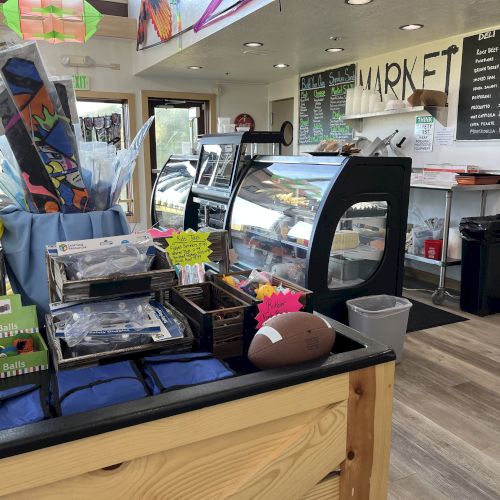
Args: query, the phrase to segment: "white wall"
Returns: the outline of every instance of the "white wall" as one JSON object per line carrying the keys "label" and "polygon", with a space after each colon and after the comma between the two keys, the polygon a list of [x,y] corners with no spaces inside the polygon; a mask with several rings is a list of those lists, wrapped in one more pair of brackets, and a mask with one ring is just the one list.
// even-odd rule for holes
{"label": "white wall", "polygon": [[[448,127],[456,128],[463,38],[475,33],[469,33],[462,35],[440,40],[408,49],[384,54],[373,58],[356,61],[357,75],[359,83],[360,71],[363,75],[363,83],[366,87],[370,67],[372,71],[371,88],[380,89],[380,84],[375,82],[378,69],[381,75],[382,93],[385,93],[385,76],[387,64],[396,63],[404,70],[405,58],[407,68],[416,87],[439,90],[445,90],[447,79],[447,70],[449,65],[448,90],[449,94]],[[403,151],[405,155],[412,157],[414,167],[422,167],[428,163],[439,163],[444,162],[476,165],[486,170],[500,170],[500,141],[455,141],[447,147],[434,144],[433,152],[423,153],[414,151],[414,130],[416,114],[389,116],[366,120],[360,135],[373,139],[378,136],[382,138],[398,129],[401,136],[407,136]],[[411,194],[410,209],[417,206],[425,217],[443,216],[444,212],[444,193],[416,190]],[[270,84],[269,89],[269,101],[293,96],[296,101],[294,127],[298,131],[299,74],[291,78]],[[478,215],[480,206],[480,195],[476,193],[455,195],[452,213],[452,227],[457,227],[461,217]],[[490,193],[486,207],[487,213],[500,213],[500,198],[498,194]],[[398,98],[403,98],[403,75],[398,84],[393,87]],[[313,150],[315,145],[301,145],[296,149],[299,153]],[[396,80],[398,71],[396,67],[392,67],[388,72],[389,80]],[[459,280],[459,269],[450,269],[449,276]],[[411,94],[406,76],[406,98]],[[455,54],[452,48],[448,57],[448,49],[454,46],[459,50]],[[432,73],[424,78],[424,64],[427,71]],[[436,270],[428,266],[421,266],[427,271]],[[436,122],[435,132],[443,126]],[[414,217],[410,214],[409,222],[414,222]],[[423,56],[438,53],[436,57]],[[421,267],[416,263],[410,263],[411,266]],[[486,28],[480,32],[496,28]],[[329,68],[317,68],[321,71]]]}
{"label": "white wall", "polygon": [[[69,68],[62,66],[60,59],[62,55],[86,55],[91,57],[99,64],[119,63],[120,71],[103,68],[83,68],[79,71],[90,76],[91,90],[97,91],[134,93],[136,97],[137,121],[137,129],[141,124],[142,119],[141,98],[141,90],[153,90],[186,92],[215,93],[216,82],[210,80],[178,79],[169,78],[167,68],[163,77],[150,77],[134,76],[132,60],[135,53],[135,42],[94,37],[85,44],[55,44],[39,43],[43,58],[50,73],[54,75],[76,74],[79,68]],[[248,113],[254,118],[257,130],[267,130],[269,122],[268,103],[268,90],[266,85],[223,84],[222,93],[217,99],[218,115],[234,118],[241,113]],[[137,227],[145,227],[147,214],[150,208],[146,206],[145,178],[144,165],[141,156],[136,167],[139,171],[140,187],[139,197],[140,201],[140,223]]]}

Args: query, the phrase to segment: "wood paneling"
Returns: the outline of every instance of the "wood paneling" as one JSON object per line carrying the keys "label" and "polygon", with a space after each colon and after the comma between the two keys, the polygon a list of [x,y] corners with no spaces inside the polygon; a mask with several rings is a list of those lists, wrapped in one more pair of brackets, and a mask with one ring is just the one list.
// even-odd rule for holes
{"label": "wood paneling", "polygon": [[[394,420],[389,491],[389,498],[395,500],[423,498],[433,500],[452,499],[483,500],[500,498],[500,421],[500,314],[481,318],[461,312],[455,304],[447,301],[445,309],[469,317],[469,321],[412,333],[407,336],[402,364],[397,366],[394,396]],[[429,303],[429,297],[413,292],[412,298]]]}
{"label": "wood paneling", "polygon": [[388,363],[350,373],[349,386],[350,391],[348,413],[347,459],[342,467],[341,476],[341,499],[384,499],[387,495],[387,479],[389,463],[389,458],[385,451],[390,447],[392,401],[394,374],[394,363]]}
{"label": "wood paneling", "polygon": [[96,36],[108,37],[135,40],[137,35],[137,20],[133,18],[109,15],[104,15],[99,25]]}
{"label": "wood paneling", "polygon": [[279,498],[298,499],[316,483],[324,470],[343,459],[345,451],[347,404],[343,402],[328,407],[289,417],[225,435],[221,438],[213,438],[166,452],[159,453],[130,461],[112,470],[92,472],[18,494],[12,495],[12,498],[62,499],[85,500],[89,498],[105,498],[208,499],[235,498],[242,499],[274,499]]}
{"label": "wood paneling", "polygon": [[[24,489],[33,488],[77,476],[122,462],[128,462],[175,449],[168,461],[174,460],[180,448],[195,444],[201,453],[208,452],[205,443],[214,438],[226,439],[228,434],[233,433],[235,441],[239,442],[239,433],[250,428],[258,429],[269,423],[292,417],[302,434],[298,435],[283,448],[284,462],[276,458],[277,472],[292,466],[291,461],[302,452],[308,455],[310,449],[314,449],[329,463],[317,465],[320,471],[316,479],[315,472],[309,472],[316,480],[310,483],[305,482],[306,488],[300,492],[302,496],[308,491],[340,462],[338,451],[338,442],[343,436],[328,427],[340,422],[340,429],[345,423],[345,410],[343,406],[331,406],[348,399],[348,374],[343,374],[214,406],[167,418],[4,459],[0,462],[3,479],[0,485],[0,494],[12,493]],[[248,491],[256,491],[255,475],[240,477]],[[259,469],[266,478],[273,477],[274,468],[264,461]],[[18,473],[21,469],[31,472],[19,482]],[[345,434],[341,454],[345,454]],[[200,474],[195,466],[191,475]],[[270,433],[263,429],[264,438]],[[306,414],[315,410],[317,414]],[[242,455],[249,455],[248,449]],[[326,448],[321,444],[324,439]],[[313,455],[309,459],[314,463]]]}
{"label": "wood paneling", "polygon": [[315,486],[302,500],[335,500],[340,498],[340,475],[336,474],[331,477],[327,477]]}

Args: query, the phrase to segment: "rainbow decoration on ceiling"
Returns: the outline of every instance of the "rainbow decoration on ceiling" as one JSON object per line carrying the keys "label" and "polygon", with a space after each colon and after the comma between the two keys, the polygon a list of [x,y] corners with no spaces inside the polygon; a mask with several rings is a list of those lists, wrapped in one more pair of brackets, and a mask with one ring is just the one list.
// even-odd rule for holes
{"label": "rainbow decoration on ceiling", "polygon": [[44,40],[51,43],[74,42],[85,42],[96,33],[102,14],[85,0],[7,0],[0,8],[4,18],[3,22],[24,40]]}

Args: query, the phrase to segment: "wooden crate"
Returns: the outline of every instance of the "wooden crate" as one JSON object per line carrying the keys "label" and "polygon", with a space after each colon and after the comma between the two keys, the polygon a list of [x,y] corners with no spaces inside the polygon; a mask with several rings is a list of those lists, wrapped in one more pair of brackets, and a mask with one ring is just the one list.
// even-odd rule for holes
{"label": "wooden crate", "polygon": [[[253,296],[237,288],[230,285],[223,281],[223,276],[241,276],[248,277],[252,270],[243,271],[219,274],[213,277],[214,283],[251,306],[247,314],[247,318],[245,326],[244,345],[244,351],[247,352],[250,344],[257,330],[257,320],[255,319],[258,314],[258,305],[263,301],[257,299]],[[313,313],[313,292],[278,276],[272,276],[271,283],[274,286],[278,286],[281,284],[285,287],[293,291],[302,293],[300,300],[303,306],[302,311]]]}
{"label": "wooden crate", "polygon": [[[228,232],[225,230],[210,228],[203,228],[201,231],[211,232],[207,240],[211,242],[210,248],[212,252],[209,256],[210,261],[218,264],[219,272],[223,273],[229,271],[229,245]],[[167,242],[165,238],[161,238],[153,240],[164,248],[168,246]],[[167,255],[168,262],[170,262]]]}
{"label": "wooden crate", "polygon": [[46,330],[47,342],[54,366],[58,370],[71,369],[90,365],[97,364],[101,361],[112,359],[116,360],[123,359],[128,359],[154,353],[167,352],[171,353],[180,352],[188,352],[192,350],[194,339],[192,331],[188,322],[185,317],[170,304],[163,304],[168,310],[184,327],[185,335],[183,340],[167,340],[110,351],[72,357],[65,357],[66,345],[64,340],[55,336],[56,329],[51,314],[46,315]]}
{"label": "wooden crate", "polygon": [[158,250],[151,271],[120,276],[74,280],[68,279],[64,265],[56,260],[46,252],[46,262],[48,277],[50,302],[67,302],[87,300],[95,300],[101,298],[109,298],[133,294],[165,292],[178,283],[175,271],[169,264],[163,251]]}
{"label": "wooden crate", "polygon": [[[250,275],[251,270],[245,270],[247,271],[242,271],[227,273],[220,273],[214,277],[214,283],[245,302],[254,305],[259,305],[262,301],[257,299],[253,296],[237,288],[230,285],[223,281],[223,276],[232,276],[237,277],[242,276],[246,278]],[[300,301],[303,306],[303,311],[313,313],[313,292],[287,280],[273,275],[270,283],[274,286],[282,285],[283,287],[288,288],[294,292],[301,292],[302,294]]]}
{"label": "wooden crate", "polygon": [[246,303],[212,282],[205,282],[200,284],[172,287],[171,298],[172,303],[189,321],[195,337],[197,337],[200,349],[212,352],[218,357],[225,358],[243,355],[243,338],[245,331],[246,316],[250,306]]}

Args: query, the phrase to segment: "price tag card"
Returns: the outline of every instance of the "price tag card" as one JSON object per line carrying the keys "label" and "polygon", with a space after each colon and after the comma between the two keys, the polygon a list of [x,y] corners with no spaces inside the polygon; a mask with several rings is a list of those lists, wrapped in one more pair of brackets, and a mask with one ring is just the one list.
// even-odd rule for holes
{"label": "price tag card", "polygon": [[173,264],[182,266],[198,264],[210,262],[209,255],[213,252],[210,248],[211,242],[207,240],[211,233],[206,232],[183,231],[177,234],[173,234],[172,237],[166,239],[168,244],[167,252]]}
{"label": "price tag card", "polygon": [[299,301],[302,295],[301,292],[294,293],[290,292],[285,293],[281,292],[280,293],[264,297],[263,302],[258,305],[258,310],[259,312],[256,317],[258,323],[257,327],[260,328],[266,320],[279,314],[290,312],[296,312],[301,310],[303,306]]}

